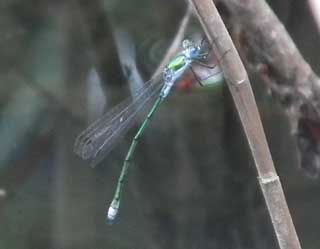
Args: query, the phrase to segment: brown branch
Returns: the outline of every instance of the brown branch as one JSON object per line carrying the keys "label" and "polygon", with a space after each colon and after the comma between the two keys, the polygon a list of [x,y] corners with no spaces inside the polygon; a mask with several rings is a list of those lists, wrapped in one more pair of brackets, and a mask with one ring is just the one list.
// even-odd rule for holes
{"label": "brown branch", "polygon": [[[318,119],[320,116],[319,110],[320,104],[320,80],[302,56],[284,27],[264,0],[255,0],[224,0],[223,2],[233,14],[238,23],[241,27],[250,48],[259,59],[269,66],[270,76],[280,87],[287,88],[291,99],[296,100],[290,104],[295,106],[293,115],[297,117],[308,115],[314,119]],[[302,104],[304,107],[305,113],[300,112]]]}
{"label": "brown branch", "polygon": [[[268,82],[268,87],[275,93],[274,97],[280,102],[289,115],[292,130],[296,137],[298,146],[300,151],[300,164],[307,174],[316,177],[320,174],[320,166],[318,162],[318,146],[320,142],[315,135],[314,129],[307,131],[301,131],[300,127],[308,127],[303,124],[307,119],[314,123],[318,123],[316,130],[320,130],[320,79],[313,71],[307,62],[303,58],[287,31],[265,1],[259,0],[223,0],[223,2],[231,13],[231,17],[236,20],[237,26],[241,28],[241,33],[250,50],[251,57],[255,57],[255,64],[264,65],[268,72],[264,77],[264,82]],[[243,46],[239,49],[243,50]],[[307,142],[308,146],[304,146]]]}
{"label": "brown branch", "polygon": [[279,245],[281,249],[299,249],[301,248],[287,205],[280,181],[275,170],[261,122],[248,77],[245,69],[234,46],[230,37],[219,15],[215,6],[211,0],[191,0],[194,6],[200,22],[213,46],[214,50],[219,57],[223,58],[220,63],[240,117],[255,163],[260,180],[260,184],[269,212],[278,241]]}

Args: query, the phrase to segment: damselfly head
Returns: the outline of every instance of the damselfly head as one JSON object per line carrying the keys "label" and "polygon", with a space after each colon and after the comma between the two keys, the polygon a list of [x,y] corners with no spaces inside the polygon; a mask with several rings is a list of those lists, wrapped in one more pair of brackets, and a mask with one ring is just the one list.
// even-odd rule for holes
{"label": "damselfly head", "polygon": [[183,39],[182,46],[184,50],[189,49],[189,48],[194,46],[193,42],[188,39],[185,39],[184,41]]}

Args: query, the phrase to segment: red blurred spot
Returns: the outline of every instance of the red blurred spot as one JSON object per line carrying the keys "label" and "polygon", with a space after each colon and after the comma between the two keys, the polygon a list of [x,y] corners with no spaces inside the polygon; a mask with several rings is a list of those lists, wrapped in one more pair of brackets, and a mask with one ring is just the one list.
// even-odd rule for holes
{"label": "red blurred spot", "polygon": [[192,89],[194,86],[195,81],[193,76],[191,74],[187,74],[183,79],[178,82],[176,87],[179,91],[180,90],[184,91]]}

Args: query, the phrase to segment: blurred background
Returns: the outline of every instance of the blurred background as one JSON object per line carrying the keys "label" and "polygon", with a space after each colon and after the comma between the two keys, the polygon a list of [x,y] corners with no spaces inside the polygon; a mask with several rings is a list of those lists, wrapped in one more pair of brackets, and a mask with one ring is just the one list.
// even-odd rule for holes
{"label": "blurred background", "polygon": [[[106,224],[106,212],[113,195],[124,157],[139,123],[128,134],[102,163],[93,169],[72,151],[76,136],[92,122],[119,101],[129,96],[128,75],[139,80],[148,80],[160,62],[178,29],[187,7],[183,0],[162,1],[158,0],[91,0],[58,1],[46,0],[2,0],[0,4],[0,249],[32,249],[37,248],[58,249],[111,248],[115,249],[162,248],[178,249],[227,248],[233,249],[252,248],[278,248],[265,204],[259,188],[255,170],[248,146],[226,85],[211,88],[176,90],[157,113],[138,147],[125,189],[119,216],[112,226]],[[320,180],[308,178],[298,166],[297,147],[291,135],[288,119],[279,106],[252,75],[251,80],[276,168],[281,179],[296,229],[304,249],[315,249],[320,247],[319,232]],[[305,2],[297,0],[277,1],[269,0],[270,4],[287,28],[300,50],[316,72],[320,72],[318,46],[320,38]],[[193,16],[186,32],[186,37],[201,33],[201,28]],[[127,72],[124,65],[128,65],[131,71]]]}

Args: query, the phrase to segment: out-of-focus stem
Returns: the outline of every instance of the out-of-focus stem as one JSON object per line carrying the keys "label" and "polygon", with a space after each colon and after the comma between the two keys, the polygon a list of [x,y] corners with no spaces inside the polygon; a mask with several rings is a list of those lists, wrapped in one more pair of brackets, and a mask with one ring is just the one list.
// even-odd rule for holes
{"label": "out-of-focus stem", "polygon": [[176,53],[181,47],[182,39],[183,41],[184,37],[192,12],[192,8],[191,4],[188,4],[187,10],[180,23],[179,28],[170,46],[167,50],[159,65],[158,66],[153,75],[153,77],[157,75],[162,72],[164,68],[169,62]]}

